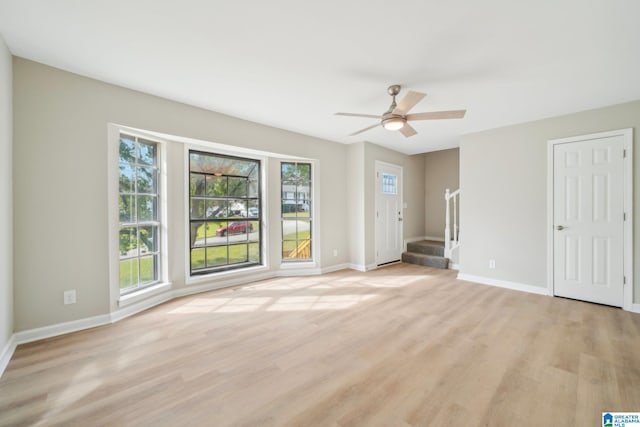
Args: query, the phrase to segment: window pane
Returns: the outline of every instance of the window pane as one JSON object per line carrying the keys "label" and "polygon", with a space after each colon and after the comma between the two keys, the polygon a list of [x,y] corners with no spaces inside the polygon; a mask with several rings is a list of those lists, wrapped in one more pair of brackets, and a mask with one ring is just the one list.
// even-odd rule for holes
{"label": "window pane", "polygon": [[141,164],[152,165],[156,165],[156,144],[152,142],[139,139],[139,161]]}
{"label": "window pane", "polygon": [[119,223],[130,223],[135,222],[136,218],[135,211],[135,199],[133,195],[120,195],[119,200]]}
{"label": "window pane", "polygon": [[294,251],[296,247],[297,246],[296,241],[283,241],[282,244],[282,258],[285,259],[291,259],[292,254],[295,258],[295,255]]}
{"label": "window pane", "polygon": [[311,169],[310,164],[297,164],[297,175],[298,179],[296,181],[301,185],[306,186],[308,187],[311,181]]}
{"label": "window pane", "polygon": [[255,218],[259,217],[259,205],[258,200],[249,200],[248,205],[248,217]]}
{"label": "window pane", "polygon": [[229,217],[237,218],[246,217],[247,215],[247,200],[240,200],[236,199],[229,201]]}
{"label": "window pane", "polygon": [[397,194],[397,178],[395,175],[391,174],[383,173],[382,182],[382,192],[388,194]]}
{"label": "window pane", "polygon": [[219,246],[217,247],[208,247],[206,250],[206,257],[207,255],[206,263],[208,267],[214,267],[224,265],[226,265],[228,261],[227,256],[227,246]]}
{"label": "window pane", "polygon": [[138,222],[149,221],[154,221],[157,219],[156,215],[157,211],[156,204],[156,196],[137,196],[137,218]]}
{"label": "window pane", "polygon": [[121,258],[126,258],[136,256],[138,255],[138,245],[135,227],[128,227],[120,229],[119,236],[119,252]]}
{"label": "window pane", "polygon": [[205,200],[203,199],[198,199],[192,198],[191,200],[191,204],[190,215],[191,219],[204,219],[205,217]]}
{"label": "window pane", "polygon": [[158,226],[143,226],[139,228],[139,247],[141,255],[149,253],[158,251],[157,244],[157,234]]}
{"label": "window pane", "polygon": [[282,198],[286,200],[295,200],[296,190],[296,185],[294,184],[283,183],[282,188]]}
{"label": "window pane", "polygon": [[260,232],[260,225],[259,221],[249,221],[248,223],[249,235],[249,240],[254,241],[258,241],[260,236],[259,234]]}
{"label": "window pane", "polygon": [[138,258],[132,258],[134,259],[121,260],[119,264],[119,283],[120,289],[125,289],[137,286],[138,282]]}
{"label": "window pane", "polygon": [[227,194],[227,178],[222,176],[206,176],[206,195],[210,197],[225,197]]}
{"label": "window pane", "polygon": [[155,169],[151,167],[136,167],[137,182],[136,180],[138,194],[139,193],[157,193],[156,182],[156,178]]}
{"label": "window pane", "polygon": [[136,138],[126,135],[121,135],[120,139],[119,150],[119,154],[120,162],[134,163],[137,157],[136,152],[134,139]]}
{"label": "window pane", "polygon": [[146,256],[140,258],[140,284],[142,285],[147,284],[156,280],[156,267],[155,256]]}
{"label": "window pane", "polygon": [[252,262],[256,262],[256,263],[260,261],[260,252],[259,243],[252,243],[250,244],[249,245],[249,261]]}
{"label": "window pane", "polygon": [[132,193],[134,190],[134,171],[133,167],[129,164],[121,163],[119,166],[119,193]]}
{"label": "window pane", "polygon": [[244,244],[239,245],[233,245],[229,246],[229,263],[231,264],[235,263],[248,262],[248,245]]}
{"label": "window pane", "polygon": [[295,220],[283,220],[282,222],[282,226],[283,240],[296,240],[297,230],[297,221]]}
{"label": "window pane", "polygon": [[203,196],[205,193],[205,175],[190,173],[190,195],[195,196]]}
{"label": "window pane", "polygon": [[259,171],[257,167],[252,170],[252,172],[249,176],[248,197],[252,197],[255,198],[259,197]]}
{"label": "window pane", "polygon": [[310,221],[306,220],[298,220],[297,223],[297,231],[296,240],[301,240],[308,239],[310,236],[310,225],[311,225]]}
{"label": "window pane", "polygon": [[191,234],[190,237],[191,247],[201,246],[205,245],[205,222],[191,222],[190,226],[190,230]]}
{"label": "window pane", "polygon": [[206,240],[207,245],[213,245],[224,244],[226,243],[226,239],[220,237],[226,235],[226,231],[228,223],[227,221],[219,221],[211,221],[207,222],[207,234],[206,232],[207,242]]}
{"label": "window pane", "polygon": [[[221,237],[226,235],[229,234],[229,223],[226,221],[216,221],[212,223],[215,226],[211,228],[213,228],[215,232],[215,236]],[[219,238],[216,242],[218,243],[222,243],[222,242]]]}
{"label": "window pane", "polygon": [[206,199],[205,203],[206,207],[205,214],[207,219],[219,218],[223,218],[227,217],[228,213],[227,208],[227,201],[219,199]]}
{"label": "window pane", "polygon": [[191,250],[191,265],[192,269],[200,269],[205,267],[205,249],[203,248],[196,248]]}
{"label": "window pane", "polygon": [[246,178],[239,178],[229,177],[228,184],[229,188],[228,195],[231,197],[247,197],[247,187],[248,183]]}

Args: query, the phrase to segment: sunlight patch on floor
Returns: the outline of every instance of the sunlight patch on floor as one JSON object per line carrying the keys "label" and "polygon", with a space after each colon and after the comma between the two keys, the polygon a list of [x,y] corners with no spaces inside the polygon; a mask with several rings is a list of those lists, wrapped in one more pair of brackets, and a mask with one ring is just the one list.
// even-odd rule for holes
{"label": "sunlight patch on floor", "polygon": [[98,379],[100,372],[95,363],[91,363],[81,368],[70,380],[66,387],[58,393],[49,395],[47,398],[51,405],[51,409],[43,415],[42,422],[35,425],[42,425],[49,424],[46,419],[60,413],[77,401],[88,395],[102,385],[102,381]]}
{"label": "sunlight patch on floor", "polygon": [[196,298],[169,312],[169,314],[192,314],[215,313],[238,313],[262,310],[270,312],[287,311],[318,310],[336,310],[348,308],[377,296],[377,294],[351,294],[347,295],[323,295],[319,296],[307,295],[289,296],[277,298],[265,297],[208,298]]}

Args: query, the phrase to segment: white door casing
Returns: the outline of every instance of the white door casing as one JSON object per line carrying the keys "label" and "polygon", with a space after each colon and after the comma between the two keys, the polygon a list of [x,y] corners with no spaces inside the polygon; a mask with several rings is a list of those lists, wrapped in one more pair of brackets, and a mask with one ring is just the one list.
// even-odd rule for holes
{"label": "white door casing", "polygon": [[376,253],[375,260],[376,266],[400,260],[403,248],[402,229],[403,212],[402,207],[402,167],[383,162],[375,161],[376,170],[375,177],[376,181],[375,202],[376,215],[375,220],[375,245]]}
{"label": "white door casing", "polygon": [[626,194],[630,191],[625,172],[630,163],[625,155],[630,139],[624,130],[550,141],[552,181],[551,208],[551,260],[552,270],[550,274],[553,295],[566,297],[620,307],[630,307],[630,296],[625,295],[625,281],[630,275],[625,273],[625,264],[631,233],[625,239],[626,228],[631,227],[631,219]]}

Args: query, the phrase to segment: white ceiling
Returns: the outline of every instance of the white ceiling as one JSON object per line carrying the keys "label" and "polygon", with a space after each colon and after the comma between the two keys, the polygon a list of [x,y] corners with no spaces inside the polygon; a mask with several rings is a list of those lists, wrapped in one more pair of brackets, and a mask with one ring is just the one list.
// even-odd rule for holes
{"label": "white ceiling", "polygon": [[[202,0],[161,1],[157,0],[0,0],[0,31],[13,54],[76,73],[252,121],[343,143],[365,140],[409,154],[457,146],[461,134],[640,99],[640,0],[488,0],[480,1],[408,0],[404,1],[348,0],[303,1],[299,0],[230,1]],[[376,122],[372,120],[334,116],[335,111],[382,114],[391,102],[386,87],[394,83],[429,94],[411,112],[467,108],[465,119],[413,123],[419,134],[410,138],[378,128],[352,138],[346,135]]]}

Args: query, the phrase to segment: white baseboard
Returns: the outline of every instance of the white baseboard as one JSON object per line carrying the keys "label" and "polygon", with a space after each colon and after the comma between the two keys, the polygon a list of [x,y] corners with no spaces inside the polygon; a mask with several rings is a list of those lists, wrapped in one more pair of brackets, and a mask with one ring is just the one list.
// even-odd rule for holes
{"label": "white baseboard", "polygon": [[320,274],[324,274],[342,270],[347,269],[351,266],[347,263],[342,263],[344,264],[337,264],[332,266],[326,267],[321,269]]}
{"label": "white baseboard", "polygon": [[364,272],[372,270],[377,268],[377,265],[375,264],[364,265],[360,264],[348,264],[348,268],[362,272]]}
{"label": "white baseboard", "polygon": [[640,304],[632,304],[630,309],[629,311],[640,314]]}
{"label": "white baseboard", "polygon": [[[460,271],[458,270],[460,269],[459,264],[454,264],[456,263],[449,262],[448,268],[452,270]],[[459,279],[459,276],[458,277]]]}
{"label": "white baseboard", "polygon": [[529,285],[519,283],[484,277],[460,273],[457,275],[457,279],[476,283],[493,286],[541,295],[549,295],[548,290],[545,286],[545,288]]}
{"label": "white baseboard", "polygon": [[14,333],[17,346],[18,345],[73,332],[104,325],[111,323],[111,318],[109,314],[106,314],[60,323],[43,327],[31,329]]}
{"label": "white baseboard", "polygon": [[0,377],[1,377],[9,363],[15,351],[17,344],[15,338],[15,334],[12,334],[8,341],[5,345],[0,354]]}
{"label": "white baseboard", "polygon": [[110,323],[114,323],[128,317],[168,301],[176,297],[172,291],[167,291],[167,292],[153,296],[138,302],[128,305],[110,313]]}

